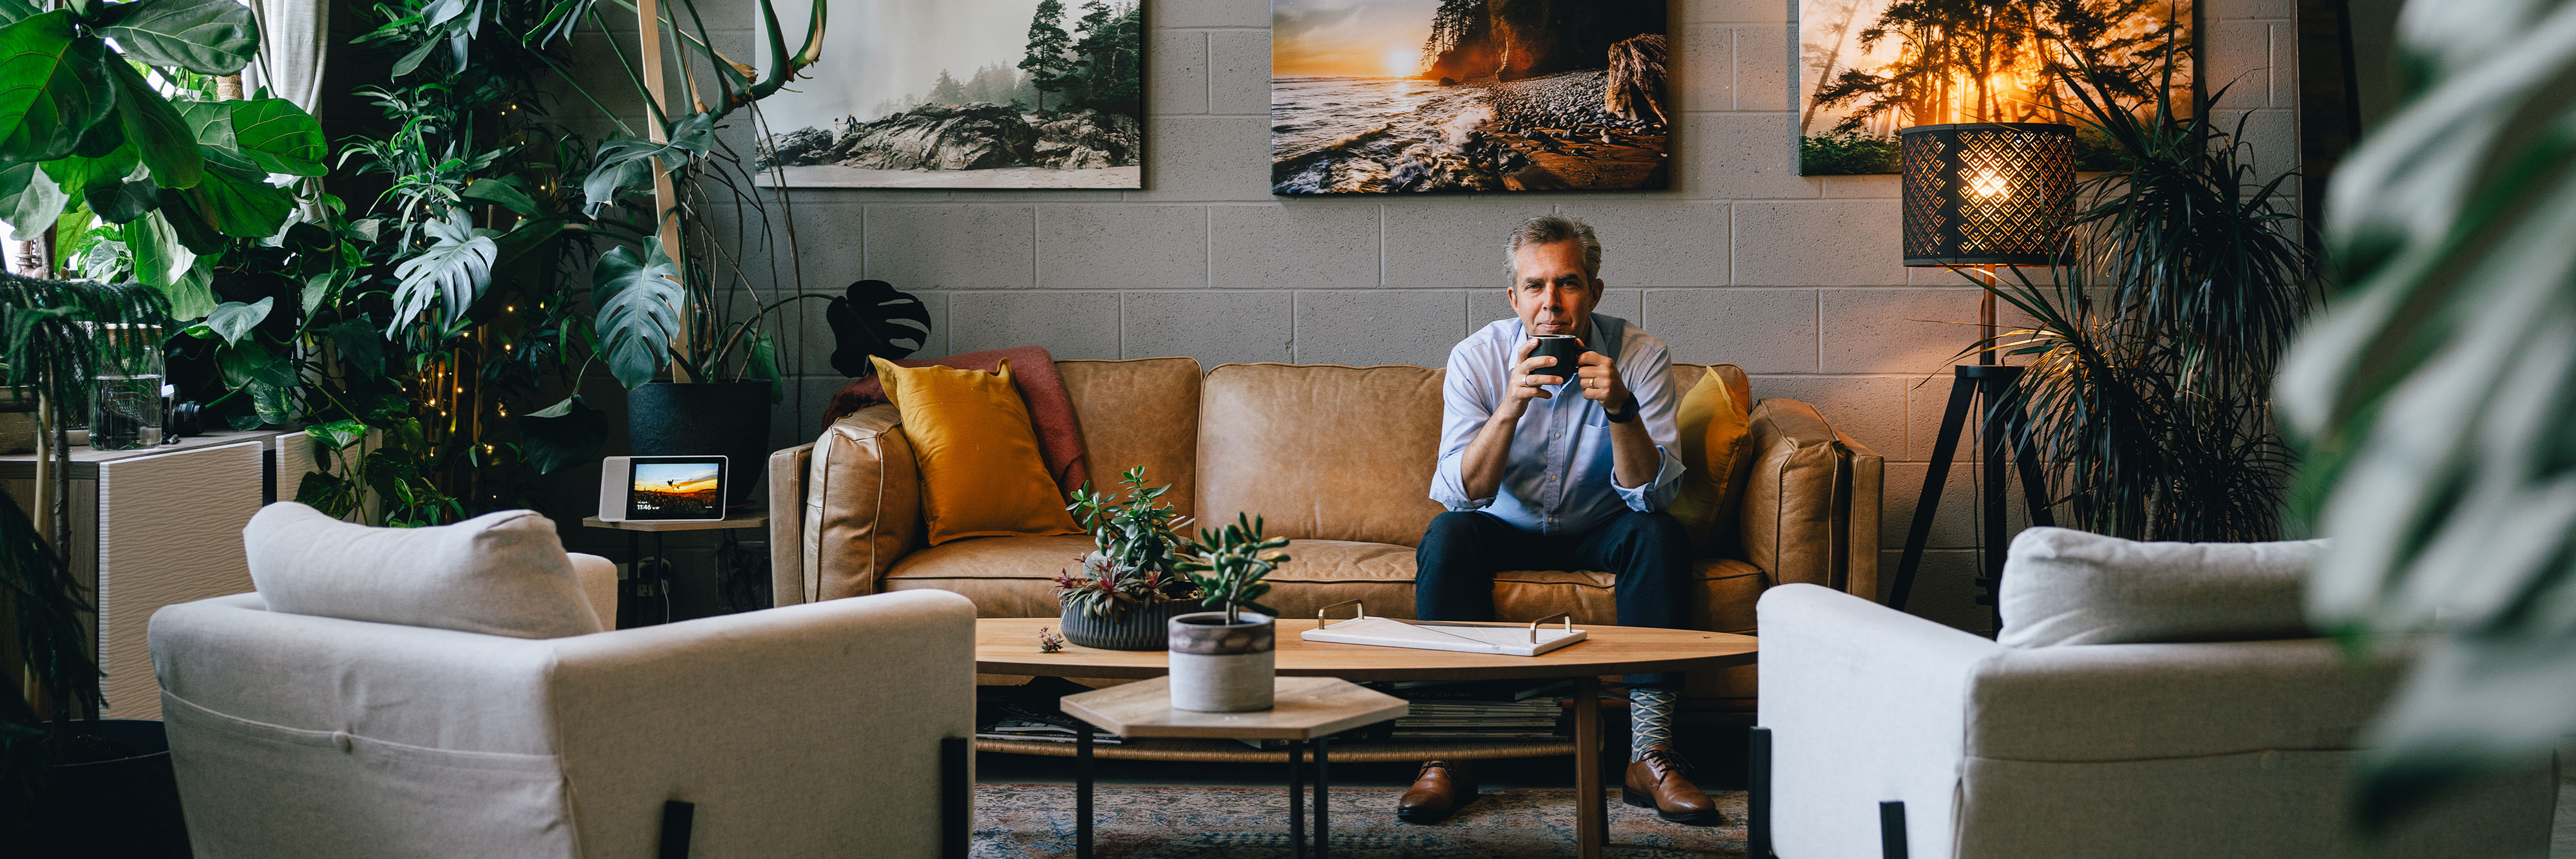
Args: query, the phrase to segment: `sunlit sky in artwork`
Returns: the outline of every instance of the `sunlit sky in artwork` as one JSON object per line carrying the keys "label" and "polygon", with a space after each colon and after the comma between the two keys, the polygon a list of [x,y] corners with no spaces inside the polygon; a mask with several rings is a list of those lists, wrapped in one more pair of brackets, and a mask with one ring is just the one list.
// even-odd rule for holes
{"label": "sunlit sky in artwork", "polygon": [[1421,47],[1430,34],[1430,24],[1439,0],[1273,0],[1273,77],[1369,76],[1409,76],[1421,70]]}

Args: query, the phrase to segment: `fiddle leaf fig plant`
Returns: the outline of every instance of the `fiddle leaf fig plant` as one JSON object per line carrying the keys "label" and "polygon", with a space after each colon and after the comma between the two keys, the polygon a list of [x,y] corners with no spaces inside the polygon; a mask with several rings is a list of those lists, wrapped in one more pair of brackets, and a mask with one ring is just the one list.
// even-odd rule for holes
{"label": "fiddle leaf fig plant", "polygon": [[1213,532],[1203,529],[1191,548],[1196,555],[1183,560],[1180,568],[1203,592],[1203,605],[1225,610],[1228,624],[1238,623],[1241,610],[1247,609],[1277,618],[1279,611],[1257,601],[1271,589],[1263,579],[1291,557],[1275,550],[1284,548],[1291,542],[1286,537],[1264,538],[1262,519],[1238,513],[1238,522]]}

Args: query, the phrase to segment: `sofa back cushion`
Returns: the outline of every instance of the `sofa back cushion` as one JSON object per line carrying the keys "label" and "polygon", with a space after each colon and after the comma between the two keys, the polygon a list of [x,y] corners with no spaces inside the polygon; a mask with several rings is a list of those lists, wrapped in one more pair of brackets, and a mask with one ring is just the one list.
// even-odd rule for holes
{"label": "sofa back cushion", "polygon": [[443,527],[376,528],[340,521],[296,502],[281,502],[262,509],[244,529],[245,551],[253,583],[271,611],[534,639],[563,637],[602,631],[604,626],[589,602],[550,519],[532,510],[501,511]]}
{"label": "sofa back cushion", "polygon": [[1191,515],[1195,493],[1202,374],[1197,360],[1185,356],[1130,360],[1058,360],[1057,367],[1083,429],[1087,464],[1095,489],[1113,489],[1119,473],[1143,465],[1150,483],[1172,487],[1164,497],[1183,515]]}
{"label": "sofa back cushion", "polygon": [[2011,544],[2000,588],[2001,644],[2014,647],[2280,639],[2313,635],[2302,614],[2302,573],[2323,554],[2324,541],[2249,543],[2138,542],[2067,529],[2042,527],[2023,530]]}
{"label": "sofa back cushion", "polygon": [[1206,376],[1200,406],[1196,515],[1210,526],[1233,521],[1238,511],[1263,517],[1272,536],[1416,545],[1431,520],[1445,509],[1427,496],[1439,451],[1442,369],[1414,366],[1359,367],[1262,363],[1221,365]]}

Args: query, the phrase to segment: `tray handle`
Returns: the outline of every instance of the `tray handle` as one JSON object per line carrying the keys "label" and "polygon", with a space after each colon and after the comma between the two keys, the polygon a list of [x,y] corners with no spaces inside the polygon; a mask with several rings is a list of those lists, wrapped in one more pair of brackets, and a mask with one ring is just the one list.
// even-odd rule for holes
{"label": "tray handle", "polygon": [[[1346,605],[1357,606],[1353,617],[1347,620],[1354,621],[1366,618],[1364,602],[1358,598],[1323,607],[1317,611],[1318,629],[1327,629],[1334,624],[1342,621],[1327,621],[1326,616],[1331,610]],[[1533,641],[1535,635],[1533,631]]]}
{"label": "tray handle", "polygon": [[1529,643],[1534,644],[1538,642],[1538,627],[1542,624],[1554,620],[1563,620],[1563,630],[1569,634],[1572,632],[1570,612],[1560,612],[1530,622],[1528,627]]}

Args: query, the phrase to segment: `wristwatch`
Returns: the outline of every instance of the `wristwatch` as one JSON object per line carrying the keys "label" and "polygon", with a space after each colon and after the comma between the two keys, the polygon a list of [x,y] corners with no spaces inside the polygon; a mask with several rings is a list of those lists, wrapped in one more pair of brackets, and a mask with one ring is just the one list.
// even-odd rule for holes
{"label": "wristwatch", "polygon": [[1605,406],[1604,410],[1606,419],[1613,423],[1627,423],[1637,418],[1638,410],[1635,398],[1632,394],[1626,397],[1626,402],[1618,409],[1611,409]]}

